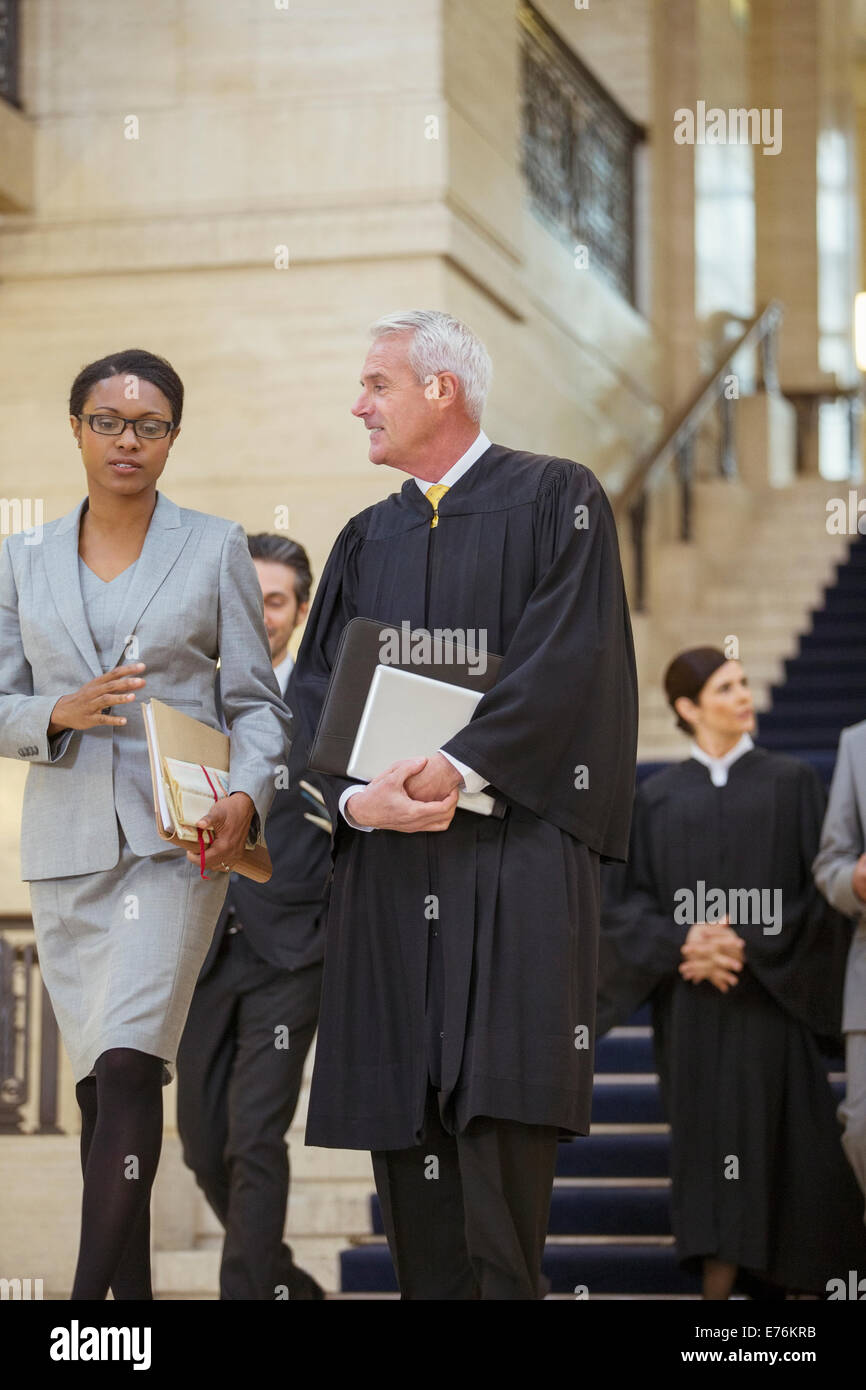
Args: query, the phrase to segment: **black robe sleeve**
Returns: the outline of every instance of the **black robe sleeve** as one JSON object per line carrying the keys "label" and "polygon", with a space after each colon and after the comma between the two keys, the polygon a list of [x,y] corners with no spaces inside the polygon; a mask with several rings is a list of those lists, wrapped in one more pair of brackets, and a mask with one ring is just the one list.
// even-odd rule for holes
{"label": "black robe sleeve", "polygon": [[688,927],[677,923],[662,902],[654,870],[654,840],[651,802],[643,786],[636,793],[627,865],[609,865],[602,873],[602,905],[597,1004],[597,1032],[599,1037],[613,1027],[625,1023],[661,982],[677,973]]}
{"label": "black robe sleeve", "polygon": [[631,627],[623,584],[615,522],[605,493],[591,471],[564,460],[552,460],[546,467],[534,505],[533,536],[536,583],[504,658],[497,684],[480,700],[470,723],[443,747],[474,770],[505,796],[582,841],[605,858],[625,859],[634,787],[637,728],[637,686]]}
{"label": "black robe sleeve", "polygon": [[[321,576],[286,692],[286,702],[294,718],[292,745],[289,766],[292,786],[305,775],[310,752],[341,635],[347,623],[356,616],[357,560],[362,538],[353,518],[344,528],[335,542]],[[353,784],[353,780],[316,773],[316,781],[324,796],[335,835],[342,821],[339,811],[339,798],[345,788]]]}

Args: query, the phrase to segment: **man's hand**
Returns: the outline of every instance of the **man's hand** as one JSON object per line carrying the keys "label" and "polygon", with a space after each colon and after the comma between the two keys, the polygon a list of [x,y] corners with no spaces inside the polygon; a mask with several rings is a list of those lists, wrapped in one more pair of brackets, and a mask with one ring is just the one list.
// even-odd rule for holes
{"label": "man's hand", "polygon": [[[196,822],[197,828],[214,831],[215,840],[206,850],[204,858],[204,868],[226,872],[234,860],[240,858],[245,847],[249,829],[256,806],[247,793],[238,791],[217,800],[207,816]],[[198,851],[187,850],[187,858],[194,863],[201,863]]]}
{"label": "man's hand", "polygon": [[852,887],[856,896],[866,903],[866,852],[858,860],[855,867],[852,879]]}
{"label": "man's hand", "polygon": [[404,785],[407,793],[414,800],[426,802],[445,800],[454,788],[461,788],[463,779],[460,773],[444,755],[438,752],[426,759],[426,766],[419,772],[407,778]]}
{"label": "man's hand", "polygon": [[679,972],[684,979],[696,983],[706,979],[724,994],[736,983],[744,961],[744,940],[729,926],[726,916],[720,923],[698,923],[692,926],[681,949],[683,960],[679,967]]}
{"label": "man's hand", "polygon": [[[416,799],[407,795],[406,780],[421,775],[429,759],[420,758],[400,761],[369,783],[364,791],[353,794],[348,800],[345,808],[359,825],[411,833],[446,830],[450,824],[458,801],[456,787],[439,799]],[[452,765],[448,765],[458,782],[462,780]]]}
{"label": "man's hand", "polygon": [[117,667],[88,682],[77,691],[60,697],[53,708],[47,732],[49,737],[67,729],[85,730],[106,725],[122,726],[127,723],[126,717],[101,712],[117,704],[134,701],[135,695],[145,683],[143,675],[145,663],[139,662]]}

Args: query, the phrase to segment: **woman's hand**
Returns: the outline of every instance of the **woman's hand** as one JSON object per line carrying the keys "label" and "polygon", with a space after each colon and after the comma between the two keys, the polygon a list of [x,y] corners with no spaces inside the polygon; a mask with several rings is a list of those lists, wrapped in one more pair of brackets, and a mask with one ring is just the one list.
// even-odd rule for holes
{"label": "woman's hand", "polygon": [[[255,807],[254,803],[247,793],[239,791],[217,800],[207,816],[196,822],[196,827],[205,830],[210,829],[215,835],[213,842],[206,850],[204,858],[204,868],[227,872],[234,861],[240,858],[245,846]],[[200,853],[189,850],[186,857],[192,862],[200,864]]]}
{"label": "woman's hand", "polygon": [[146,663],[139,662],[125,666],[120,666],[90,681],[73,694],[61,696],[54,707],[47,732],[50,737],[66,729],[85,730],[106,725],[123,726],[127,718],[102,712],[108,707],[135,700],[135,692],[146,683],[141,673]]}
{"label": "woman's hand", "polygon": [[694,983],[706,980],[723,993],[736,984],[744,962],[744,940],[728,925],[726,918],[718,923],[698,923],[691,927],[681,950],[683,960],[679,967],[679,972],[684,979]]}

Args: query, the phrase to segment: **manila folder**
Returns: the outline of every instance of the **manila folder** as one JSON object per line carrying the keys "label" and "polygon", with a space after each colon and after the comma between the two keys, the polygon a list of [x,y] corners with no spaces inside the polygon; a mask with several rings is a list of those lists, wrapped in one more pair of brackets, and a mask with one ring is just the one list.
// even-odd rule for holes
{"label": "manila folder", "polygon": [[[184,849],[190,850],[190,842],[176,834],[165,785],[165,767],[163,759],[167,757],[206,765],[229,774],[230,739],[227,734],[200,721],[157,699],[151,699],[142,705],[149,755],[157,830],[161,838]],[[273,873],[267,846],[261,841],[252,848],[246,847],[240,857],[231,863],[231,869],[258,882],[267,882]]]}

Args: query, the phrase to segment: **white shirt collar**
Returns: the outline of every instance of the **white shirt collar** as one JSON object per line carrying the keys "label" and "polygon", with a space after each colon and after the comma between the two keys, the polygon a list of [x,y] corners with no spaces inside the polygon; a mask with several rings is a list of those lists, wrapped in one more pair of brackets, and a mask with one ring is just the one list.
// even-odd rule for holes
{"label": "white shirt collar", "polygon": [[739,740],[726,754],[719,758],[714,758],[701,749],[695,741],[691,743],[691,757],[702,763],[709,768],[712,782],[714,786],[723,786],[727,784],[729,767],[755,746],[749,733],[744,733]]}
{"label": "white shirt collar", "polygon": [[[450,488],[466,473],[475,461],[491,446],[491,442],[484,432],[480,431],[474,442],[438,482]],[[424,495],[433,484],[429,481],[415,477],[416,484]]]}
{"label": "white shirt collar", "polygon": [[280,689],[281,695],[285,695],[286,689],[291,671],[294,664],[293,657],[287,652],[283,661],[273,668],[274,674]]}

